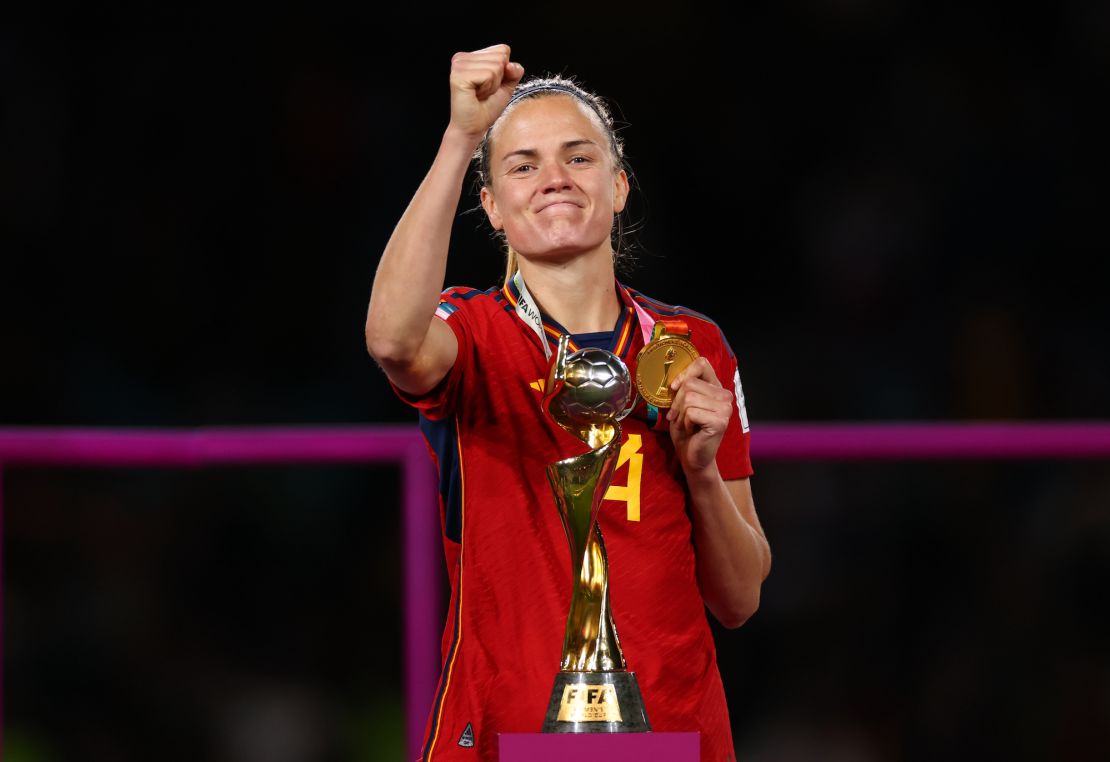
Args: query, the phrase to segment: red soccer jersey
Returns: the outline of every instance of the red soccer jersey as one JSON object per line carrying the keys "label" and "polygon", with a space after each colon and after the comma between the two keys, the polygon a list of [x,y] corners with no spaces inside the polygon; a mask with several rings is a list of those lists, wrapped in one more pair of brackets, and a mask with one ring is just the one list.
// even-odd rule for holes
{"label": "red soccer jersey", "polygon": [[[546,464],[587,451],[585,446],[542,413],[540,402],[549,362],[537,331],[516,313],[521,293],[512,282],[499,290],[447,289],[436,313],[456,332],[458,358],[445,380],[421,398],[398,393],[421,412],[421,425],[439,468],[443,535],[451,586],[450,610],[442,642],[444,663],[421,758],[426,762],[496,760],[498,732],[540,732],[560,660],[572,586],[570,551],[545,472]],[[695,557],[684,479],[663,419],[642,402],[622,423],[623,437],[617,468],[598,517],[610,565],[609,589],[613,616],[629,669],[636,673],[648,717],[655,731],[700,731],[703,760],[734,759],[728,714],[711,633],[696,580]],[[685,319],[699,353],[708,358],[723,386],[733,389],[738,404],[717,455],[724,480],[750,476],[747,424],[736,360],[718,326],[700,314],[657,302],[617,284],[623,307],[610,347],[635,372],[635,356],[644,343],[643,322],[676,317]],[[545,318],[542,328],[553,352],[562,328]]]}

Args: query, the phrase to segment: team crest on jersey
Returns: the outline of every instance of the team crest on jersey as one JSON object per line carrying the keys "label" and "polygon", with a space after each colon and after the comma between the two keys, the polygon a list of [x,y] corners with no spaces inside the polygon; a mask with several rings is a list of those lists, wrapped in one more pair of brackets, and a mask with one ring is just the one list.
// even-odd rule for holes
{"label": "team crest on jersey", "polygon": [[471,722],[468,723],[465,728],[458,741],[458,746],[466,748],[472,748],[475,744],[474,734]]}

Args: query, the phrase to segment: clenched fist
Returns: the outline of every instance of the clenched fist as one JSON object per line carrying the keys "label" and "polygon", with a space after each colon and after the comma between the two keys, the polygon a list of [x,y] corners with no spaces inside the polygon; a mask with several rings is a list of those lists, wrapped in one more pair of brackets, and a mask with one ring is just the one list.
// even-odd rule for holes
{"label": "clenched fist", "polygon": [[508,45],[501,44],[471,52],[459,52],[453,56],[450,76],[451,104],[450,127],[474,138],[480,138],[506,107],[515,88],[524,74],[523,66],[510,60],[511,49]]}

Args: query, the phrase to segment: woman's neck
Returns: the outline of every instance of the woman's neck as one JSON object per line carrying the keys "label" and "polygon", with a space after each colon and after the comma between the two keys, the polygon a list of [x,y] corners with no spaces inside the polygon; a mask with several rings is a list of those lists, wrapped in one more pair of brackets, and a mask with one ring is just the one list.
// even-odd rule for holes
{"label": "woman's neck", "polygon": [[543,312],[573,334],[611,331],[620,315],[621,305],[614,288],[615,275],[611,254],[605,257],[578,257],[569,261],[541,261],[518,259],[519,269],[529,291]]}

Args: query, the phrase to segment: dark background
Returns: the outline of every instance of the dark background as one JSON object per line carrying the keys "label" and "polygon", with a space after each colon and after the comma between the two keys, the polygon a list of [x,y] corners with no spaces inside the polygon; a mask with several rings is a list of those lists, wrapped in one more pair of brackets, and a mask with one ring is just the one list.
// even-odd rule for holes
{"label": "dark background", "polygon": [[[686,3],[663,9],[589,5],[355,11],[50,5],[5,13],[0,26],[0,425],[164,426],[413,422],[364,351],[361,330],[377,256],[432,158],[447,117],[449,56],[505,40],[530,73],[569,73],[613,101],[636,180],[637,265],[623,280],[655,297],[711,314],[738,351],[752,425],[756,499],[777,560],[759,614],[740,631],[716,633],[740,760],[1106,759],[1110,746],[1110,469],[1103,463],[795,464],[759,459],[761,421],[1109,419],[1107,160],[1110,5],[1067,1],[1033,8],[832,0],[737,7],[730,17]],[[4,759],[401,760],[397,483],[390,470],[340,467],[154,472],[7,469],[4,481]],[[469,188],[461,204],[448,282],[488,288],[501,276],[500,256]]]}

